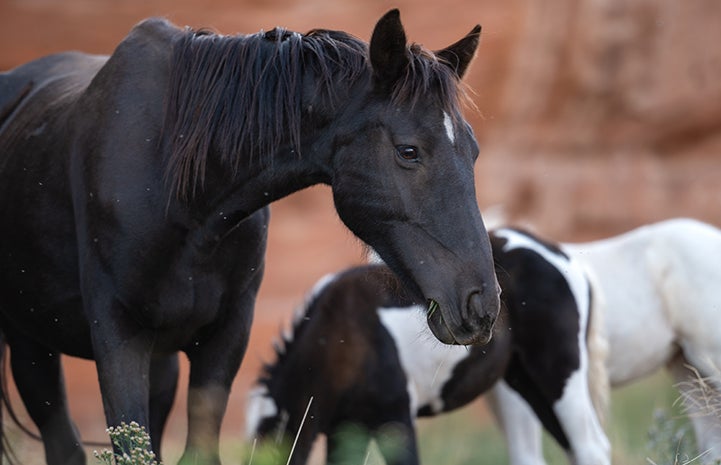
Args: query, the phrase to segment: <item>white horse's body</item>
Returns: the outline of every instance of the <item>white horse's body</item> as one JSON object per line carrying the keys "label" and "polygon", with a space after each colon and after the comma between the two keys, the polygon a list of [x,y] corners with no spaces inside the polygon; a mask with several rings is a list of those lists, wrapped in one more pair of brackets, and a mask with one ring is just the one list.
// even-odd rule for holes
{"label": "white horse's body", "polygon": [[[609,352],[606,365],[610,384],[616,386],[644,377],[667,365],[676,379],[694,427],[702,462],[710,463],[721,458],[721,329],[721,230],[701,222],[687,219],[674,219],[643,227],[613,238],[589,243],[563,245],[563,249],[584,264],[592,275],[593,296],[600,304],[593,307],[603,313],[604,328],[609,347]],[[524,460],[513,463],[543,463],[538,439],[541,433],[541,425],[523,400],[509,394],[504,386],[499,386],[491,397],[499,416],[499,421],[515,448],[527,452]],[[704,379],[704,397],[697,396],[701,392],[698,374]],[[569,418],[559,418],[565,426],[574,414],[570,412]]]}
{"label": "white horse's body", "polygon": [[607,365],[611,384],[617,386],[648,375],[671,361],[679,349],[689,362],[706,376],[714,376],[718,384],[721,368],[721,258],[721,230],[695,220],[675,219],[643,227],[614,238],[585,244],[567,245],[566,249],[589,267],[595,275],[597,292],[602,294],[606,335],[609,341],[610,351]]}

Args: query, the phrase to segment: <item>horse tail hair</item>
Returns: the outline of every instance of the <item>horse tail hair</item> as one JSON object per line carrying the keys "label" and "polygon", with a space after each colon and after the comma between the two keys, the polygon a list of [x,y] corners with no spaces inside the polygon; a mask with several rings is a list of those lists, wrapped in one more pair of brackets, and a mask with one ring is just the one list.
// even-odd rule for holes
{"label": "horse tail hair", "polygon": [[609,347],[607,336],[605,331],[604,314],[605,304],[603,295],[593,272],[586,267],[585,272],[589,285],[589,318],[587,330],[588,368],[588,383],[592,402],[601,425],[605,425],[608,415],[610,400],[610,384],[607,369],[607,362]]}
{"label": "horse tail hair", "polygon": [[[0,394],[2,402],[0,405],[0,462],[2,462],[5,455],[6,457],[6,449],[9,448],[9,442],[4,432],[3,422],[4,418],[2,405],[6,403],[6,391],[3,387]],[[2,387],[6,384],[5,379],[5,366],[4,359],[5,361],[6,344],[2,332],[0,332],[0,387]]]}

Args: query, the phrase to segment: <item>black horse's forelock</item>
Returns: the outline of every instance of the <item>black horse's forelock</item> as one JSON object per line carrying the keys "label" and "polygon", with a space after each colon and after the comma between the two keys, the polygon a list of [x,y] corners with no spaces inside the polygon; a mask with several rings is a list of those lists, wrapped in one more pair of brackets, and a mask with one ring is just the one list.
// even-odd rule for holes
{"label": "black horse's forelock", "polygon": [[409,64],[399,82],[394,86],[391,98],[393,103],[397,105],[407,104],[412,108],[421,97],[432,94],[437,96],[437,102],[450,117],[456,118],[460,115],[459,108],[462,103],[471,104],[460,82],[451,65],[437,56],[431,51],[418,44],[413,43],[408,47],[409,57]]}
{"label": "black horse's forelock", "polygon": [[[367,44],[345,32],[316,29],[303,35],[276,28],[266,33],[262,32],[250,35],[225,36],[202,30],[198,31],[186,30],[173,47],[163,123],[163,136],[170,148],[165,180],[177,197],[190,198],[203,184],[208,157],[212,152],[220,155],[220,163],[229,168],[231,177],[251,163],[268,163],[281,144],[287,143],[300,155],[303,79],[304,73],[311,72],[315,82],[314,96],[320,104],[333,107],[340,86],[350,86],[370,70],[367,54]],[[461,96],[458,78],[449,66],[421,46],[413,44],[408,47],[409,63],[405,73],[392,89],[391,103],[412,105],[432,90],[438,97],[440,105],[451,115],[455,115]]]}

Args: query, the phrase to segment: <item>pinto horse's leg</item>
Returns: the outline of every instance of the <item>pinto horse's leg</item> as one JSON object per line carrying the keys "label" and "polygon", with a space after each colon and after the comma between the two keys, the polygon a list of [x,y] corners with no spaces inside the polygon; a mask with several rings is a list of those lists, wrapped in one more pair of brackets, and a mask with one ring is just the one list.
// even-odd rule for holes
{"label": "pinto horse's leg", "polygon": [[545,465],[542,447],[542,426],[533,411],[523,398],[503,381],[499,381],[492,390],[487,393],[486,400],[505,436],[510,465]]}
{"label": "pinto horse's leg", "polygon": [[553,410],[561,423],[570,441],[572,463],[579,465],[610,465],[610,444],[604,432],[589,393],[587,372],[579,371],[569,377],[562,397],[553,404]]}
{"label": "pinto horse's leg", "polygon": [[177,387],[179,368],[178,357],[176,353],[168,356],[156,356],[152,358],[150,371],[149,430],[153,449],[159,461],[161,457],[161,442],[167,419],[175,399]]}
{"label": "pinto horse's leg", "polygon": [[[522,357],[513,356],[504,380],[521,395],[532,407],[542,423],[569,455],[571,462],[575,465],[610,465],[610,444],[602,428],[590,396],[587,369],[577,368],[569,374],[561,375],[556,371],[557,367],[569,363],[578,353],[563,351],[560,343],[550,351],[525,350]],[[549,360],[554,360],[553,364],[545,363]]]}
{"label": "pinto horse's leg", "polygon": [[376,430],[374,436],[378,444],[379,449],[384,457],[388,465],[419,465],[419,456],[415,430],[412,418],[409,416],[399,421],[394,422]]}
{"label": "pinto horse's leg", "polygon": [[[287,446],[291,448],[286,451],[291,454],[289,457],[283,459],[282,463],[286,463],[289,465],[305,465],[308,463],[308,459],[312,451],[315,440],[319,434],[316,427],[310,424],[310,423],[306,417],[306,421],[301,427],[300,432],[297,432],[295,436],[291,438],[286,438],[291,441]],[[309,415],[313,415],[311,412]]]}
{"label": "pinto horse's leg", "polygon": [[[364,464],[370,443],[371,437],[368,431],[360,425],[354,425],[351,429],[347,423],[333,428],[333,431],[327,435],[326,456],[326,465],[333,465],[346,464],[360,465]],[[295,461],[296,465],[302,465],[306,463],[310,448],[305,453],[306,460],[301,461],[299,460]]]}
{"label": "pinto horse's leg", "polygon": [[85,456],[77,430],[70,417],[65,390],[60,354],[46,347],[21,337],[7,339],[11,348],[10,362],[15,383],[28,413],[39,429],[45,449],[46,461],[48,465],[85,465]]}

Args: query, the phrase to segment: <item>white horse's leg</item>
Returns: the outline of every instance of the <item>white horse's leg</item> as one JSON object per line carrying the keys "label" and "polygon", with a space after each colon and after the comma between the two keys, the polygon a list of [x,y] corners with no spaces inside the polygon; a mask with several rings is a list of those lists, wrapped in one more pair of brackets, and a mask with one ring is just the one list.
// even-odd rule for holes
{"label": "white horse's leg", "polygon": [[707,378],[705,374],[696,371],[683,356],[680,354],[668,363],[668,368],[676,380],[676,385],[681,395],[685,410],[693,426],[697,444],[697,449],[700,456],[699,462],[705,464],[717,463],[721,458],[721,392],[719,385],[718,372],[715,379]]}
{"label": "white horse's leg", "polygon": [[571,447],[570,461],[576,465],[610,465],[610,443],[602,428],[589,394],[587,378],[585,371],[576,371],[568,380],[562,396],[553,406],[554,412],[565,432]]}
{"label": "white horse's leg", "polygon": [[545,465],[542,448],[542,426],[531,408],[521,396],[503,381],[499,381],[486,395],[486,400],[505,436],[509,457],[509,465]]}
{"label": "white horse's leg", "polygon": [[592,309],[587,313],[581,313],[581,322],[586,316],[586,324],[581,324],[582,330],[588,328],[588,335],[585,339],[582,331],[578,338],[578,349],[581,367],[567,378],[562,397],[554,403],[553,410],[566,435],[570,445],[570,462],[577,465],[610,465],[610,443],[603,429],[599,415],[605,417],[609,393],[609,385],[608,374],[605,368],[608,354],[608,345],[603,329],[605,314],[605,307],[602,293],[593,274],[587,274],[587,278],[594,289],[595,298],[592,303]]}

